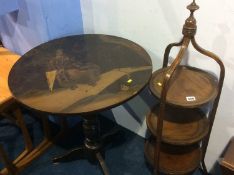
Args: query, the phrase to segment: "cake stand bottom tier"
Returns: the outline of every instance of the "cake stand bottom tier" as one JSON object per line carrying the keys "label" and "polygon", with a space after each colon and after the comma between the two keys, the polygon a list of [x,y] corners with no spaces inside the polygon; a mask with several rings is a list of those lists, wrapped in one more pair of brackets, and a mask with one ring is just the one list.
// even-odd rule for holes
{"label": "cake stand bottom tier", "polygon": [[[201,157],[201,149],[199,145],[198,144],[187,146],[175,146],[167,144],[162,144],[161,147],[159,162],[159,171],[166,174],[180,175],[191,174],[198,168],[200,163]],[[154,161],[155,141],[150,140],[152,141],[146,141],[145,146],[145,156],[150,165],[154,167]]]}

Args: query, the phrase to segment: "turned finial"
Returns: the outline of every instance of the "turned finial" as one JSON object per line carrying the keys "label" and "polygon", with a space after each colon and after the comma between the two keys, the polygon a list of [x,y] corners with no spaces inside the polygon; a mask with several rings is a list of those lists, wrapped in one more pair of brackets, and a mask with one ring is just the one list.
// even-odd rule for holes
{"label": "turned finial", "polygon": [[193,0],[193,2],[189,5],[187,7],[188,10],[190,10],[190,16],[187,18],[183,27],[183,35],[187,36],[185,37],[189,37],[191,38],[195,36],[197,27],[196,24],[196,19],[194,17],[194,12],[199,9],[199,7],[196,3],[195,0]]}
{"label": "turned finial", "polygon": [[196,3],[195,0],[193,0],[193,2],[189,5],[187,7],[188,11],[189,9],[192,15],[193,15],[194,12],[199,9],[199,7]]}

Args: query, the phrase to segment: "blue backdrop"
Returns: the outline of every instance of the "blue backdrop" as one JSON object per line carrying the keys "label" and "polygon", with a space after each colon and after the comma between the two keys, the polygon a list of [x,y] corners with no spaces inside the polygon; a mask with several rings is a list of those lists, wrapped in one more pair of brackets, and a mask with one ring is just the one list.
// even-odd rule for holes
{"label": "blue backdrop", "polygon": [[64,36],[78,34],[83,34],[83,26],[82,15],[81,11],[80,0],[10,0],[1,0],[0,13],[0,35],[3,42],[4,46],[17,53],[22,55],[23,54],[32,48],[46,41]]}

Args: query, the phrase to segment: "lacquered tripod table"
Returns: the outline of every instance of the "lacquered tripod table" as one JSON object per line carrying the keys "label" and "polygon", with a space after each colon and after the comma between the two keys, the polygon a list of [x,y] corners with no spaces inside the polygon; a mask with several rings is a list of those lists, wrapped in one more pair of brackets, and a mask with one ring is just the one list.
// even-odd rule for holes
{"label": "lacquered tripod table", "polygon": [[138,94],[147,84],[151,76],[152,70],[152,65],[150,57],[142,47],[131,41],[119,37],[97,34],[88,34],[86,35],[75,35],[53,40],[40,45],[34,48],[21,57],[11,70],[9,78],[9,85],[13,95],[20,103],[34,110],[47,114],[54,114],[62,117],[71,116],[80,116],[84,119],[83,126],[83,130],[85,137],[84,145],[54,159],[54,163],[66,160],[75,155],[89,160],[98,159],[104,174],[109,174],[107,168],[100,152],[103,141],[108,134],[104,136],[100,135],[98,112],[120,105]]}

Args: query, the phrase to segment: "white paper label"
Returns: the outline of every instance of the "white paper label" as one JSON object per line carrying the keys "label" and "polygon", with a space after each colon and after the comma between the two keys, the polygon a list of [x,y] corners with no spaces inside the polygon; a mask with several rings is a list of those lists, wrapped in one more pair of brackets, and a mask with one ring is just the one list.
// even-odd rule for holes
{"label": "white paper label", "polygon": [[188,101],[196,101],[196,97],[194,96],[187,96],[186,99]]}

